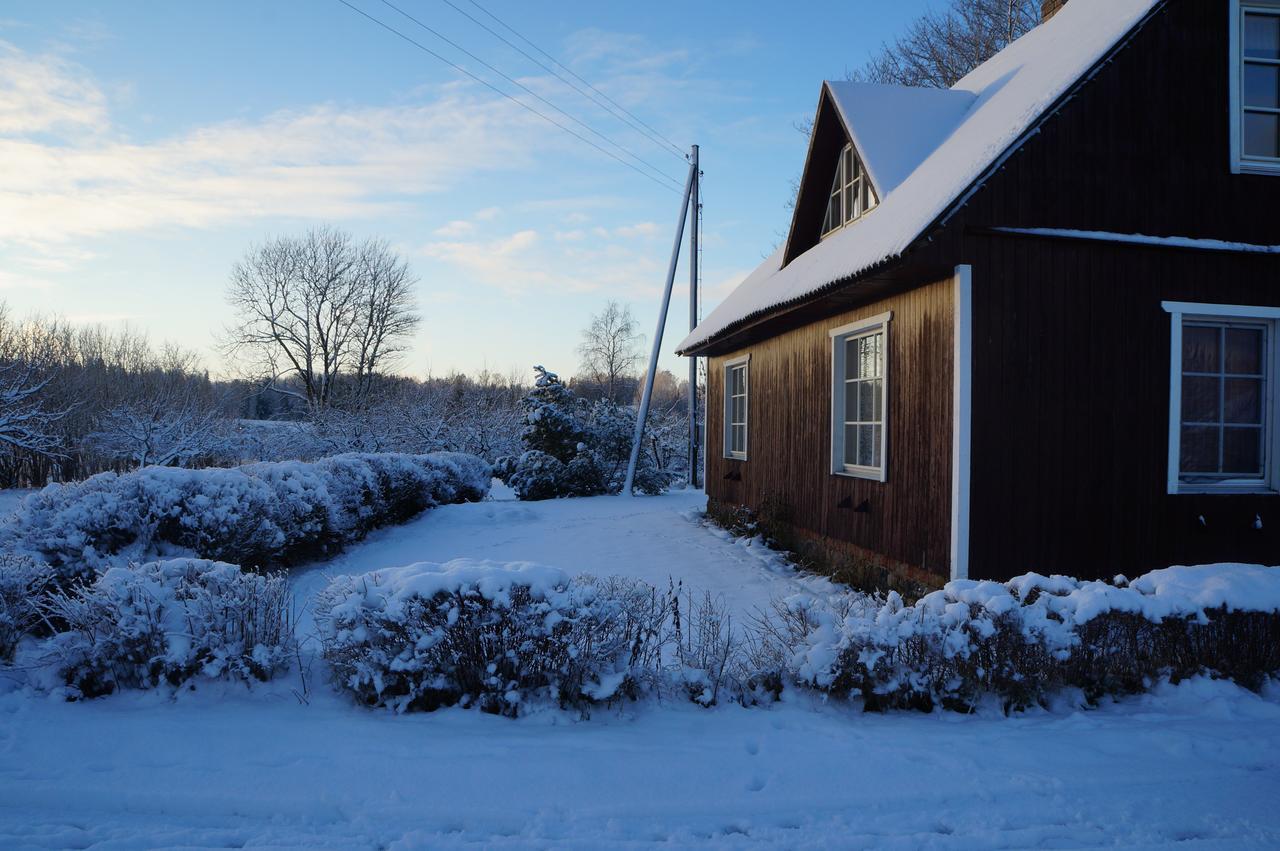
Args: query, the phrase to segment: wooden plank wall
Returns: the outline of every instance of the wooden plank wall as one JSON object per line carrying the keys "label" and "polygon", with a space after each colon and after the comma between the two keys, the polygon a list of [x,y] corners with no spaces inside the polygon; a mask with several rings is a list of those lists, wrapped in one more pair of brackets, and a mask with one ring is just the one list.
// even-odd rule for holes
{"label": "wooden plank wall", "polygon": [[[949,572],[951,469],[953,280],[947,279],[831,317],[732,354],[709,359],[707,492],[713,499],[758,509],[765,505],[785,506],[797,527],[817,536],[835,538],[944,578]],[[889,389],[888,481],[883,483],[834,475],[830,472],[831,343],[828,330],[888,310],[892,311],[888,349]],[[750,352],[749,456],[746,462],[723,458],[723,363]],[[852,510],[865,500],[870,508],[864,513]]]}
{"label": "wooden plank wall", "polygon": [[1090,578],[1137,574],[1166,565],[1220,561],[1280,563],[1280,495],[1211,496],[1166,494],[1170,317],[1161,307],[1161,300],[1280,306],[1280,256],[1225,254],[1055,240],[993,237],[974,247],[974,409],[970,573],[976,578],[1001,578],[1031,570]]}

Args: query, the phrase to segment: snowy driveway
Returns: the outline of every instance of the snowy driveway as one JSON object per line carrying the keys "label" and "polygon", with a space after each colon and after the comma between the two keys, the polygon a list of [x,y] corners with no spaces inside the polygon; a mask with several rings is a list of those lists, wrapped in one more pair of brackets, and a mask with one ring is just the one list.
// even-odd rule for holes
{"label": "snowy driveway", "polygon": [[[319,682],[304,705],[293,694],[303,686],[296,674],[253,691],[220,682],[176,697],[137,693],[71,705],[0,687],[0,848],[170,848],[174,847],[411,848],[1046,848],[1094,847],[1275,848],[1280,839],[1280,692],[1261,698],[1227,684],[1197,680],[1090,711],[1062,708],[1017,716],[896,713],[872,716],[798,692],[773,707],[700,709],[678,700],[602,709],[586,722],[548,711],[514,721],[461,710],[405,716],[357,708]],[[768,552],[737,542],[695,521],[698,494],[676,493],[662,498],[573,500],[534,504],[494,503],[444,507],[400,528],[379,532],[341,558],[298,577],[302,594],[318,586],[325,574],[458,557],[534,560],[577,571],[624,573],[664,585],[668,574],[720,594],[738,611],[818,582],[798,578]]]}

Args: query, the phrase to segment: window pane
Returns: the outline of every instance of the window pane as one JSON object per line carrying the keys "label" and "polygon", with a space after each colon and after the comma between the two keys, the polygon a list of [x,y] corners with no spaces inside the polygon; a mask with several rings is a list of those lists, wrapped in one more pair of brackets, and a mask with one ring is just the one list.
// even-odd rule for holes
{"label": "window pane", "polygon": [[883,382],[880,378],[871,383],[874,385],[875,402],[873,413],[873,419],[878,422],[883,421]]}
{"label": "window pane", "polygon": [[1244,51],[1246,57],[1255,58],[1280,59],[1280,16],[1253,14],[1247,14],[1245,18]]}
{"label": "window pane", "polygon": [[1197,423],[1216,423],[1220,421],[1219,408],[1220,379],[1211,377],[1184,376],[1182,387],[1182,421]]}
{"label": "window pane", "polygon": [[867,467],[876,466],[874,448],[875,444],[874,435],[875,426],[861,425],[858,428],[858,442],[857,465]]}
{"label": "window pane", "polygon": [[1243,87],[1245,106],[1271,108],[1280,108],[1280,66],[1256,64],[1245,64]]}
{"label": "window pane", "polygon": [[1263,365],[1264,333],[1262,329],[1246,328],[1228,328],[1225,332],[1225,372],[1229,374],[1259,375],[1263,373]]}
{"label": "window pane", "polygon": [[740,396],[733,398],[731,408],[731,423],[745,423],[745,397]]}
{"label": "window pane", "polygon": [[857,426],[844,426],[844,435],[843,463],[851,465],[857,464]]}
{"label": "window pane", "polygon": [[846,379],[852,379],[858,377],[859,357],[859,344],[857,339],[846,339],[845,348],[844,374],[842,377]]}
{"label": "window pane", "polygon": [[1274,158],[1280,158],[1280,115],[1271,113],[1246,112],[1244,116],[1244,155]]}
{"label": "window pane", "polygon": [[874,414],[875,402],[875,389],[872,381],[867,381],[859,384],[859,394],[858,415],[857,420],[861,422],[872,422],[875,418]]}
{"label": "window pane", "polygon": [[844,391],[844,422],[853,422],[857,420],[857,416],[859,395],[859,383],[842,383]]}
{"label": "window pane", "polygon": [[1196,427],[1184,426],[1181,431],[1181,457],[1180,468],[1185,473],[1218,473],[1218,451],[1219,429],[1215,427]]}
{"label": "window pane", "polygon": [[853,152],[851,147],[846,147],[843,152],[843,179],[846,183],[854,177],[854,161]]}
{"label": "window pane", "polygon": [[1213,327],[1186,325],[1183,329],[1183,372],[1219,373],[1219,353],[1220,329]]}
{"label": "window pane", "polygon": [[845,221],[851,220],[857,216],[857,210],[855,200],[853,185],[846,185],[843,191],[843,198]]}
{"label": "window pane", "polygon": [[883,427],[878,425],[873,427],[872,432],[873,438],[873,466],[879,468],[882,464],[882,459],[881,444]]}
{"label": "window pane", "polygon": [[1222,472],[1255,476],[1260,475],[1262,471],[1262,439],[1263,429],[1255,428],[1224,428],[1223,463]]}
{"label": "window pane", "polygon": [[1224,421],[1228,423],[1251,424],[1262,425],[1262,381],[1258,379],[1227,379],[1224,388]]}

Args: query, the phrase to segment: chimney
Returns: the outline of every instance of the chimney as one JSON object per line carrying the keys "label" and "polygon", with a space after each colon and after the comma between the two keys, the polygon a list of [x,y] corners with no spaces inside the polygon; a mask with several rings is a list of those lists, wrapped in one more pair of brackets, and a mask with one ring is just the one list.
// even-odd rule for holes
{"label": "chimney", "polygon": [[1042,14],[1041,23],[1046,22],[1064,6],[1066,5],[1067,0],[1042,0],[1041,4],[1042,10]]}

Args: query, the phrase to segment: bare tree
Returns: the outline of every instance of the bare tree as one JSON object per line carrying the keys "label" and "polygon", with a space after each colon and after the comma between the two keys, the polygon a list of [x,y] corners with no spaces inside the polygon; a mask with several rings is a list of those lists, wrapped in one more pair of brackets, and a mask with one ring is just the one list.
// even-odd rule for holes
{"label": "bare tree", "polygon": [[41,402],[41,395],[50,382],[50,377],[40,377],[38,366],[30,363],[13,362],[0,366],[0,444],[9,451],[24,450],[44,455],[54,455],[61,446],[53,427],[70,413],[70,408],[49,411]]}
{"label": "bare tree", "polygon": [[582,339],[578,348],[581,374],[598,386],[605,397],[616,403],[625,401],[629,384],[625,379],[633,375],[641,359],[640,343],[642,338],[629,306],[621,306],[615,301],[609,301],[601,312],[593,316],[589,325],[582,333]]}
{"label": "bare tree", "polygon": [[[237,357],[278,392],[303,397],[312,410],[324,409],[332,400],[341,375],[353,377],[358,394],[368,390],[370,376],[390,365],[421,319],[413,310],[412,288],[415,282],[405,263],[384,241],[370,240],[358,245],[349,234],[327,227],[313,230],[301,237],[278,237],[253,248],[233,268],[227,298],[236,312],[237,322],[227,330],[222,349],[230,357]],[[301,393],[276,382],[283,376],[295,376],[302,388]]]}
{"label": "bare tree", "polygon": [[849,75],[849,79],[920,87],[949,88],[972,70],[1039,23],[1041,15],[1041,0],[952,0],[945,9],[927,11],[908,26],[905,33],[889,44],[883,45],[862,68]]}

